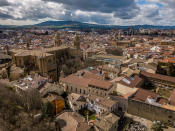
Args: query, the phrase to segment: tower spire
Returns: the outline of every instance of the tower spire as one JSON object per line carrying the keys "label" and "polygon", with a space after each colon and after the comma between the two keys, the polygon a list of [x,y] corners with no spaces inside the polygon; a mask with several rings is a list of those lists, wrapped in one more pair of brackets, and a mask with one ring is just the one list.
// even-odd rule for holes
{"label": "tower spire", "polygon": [[74,47],[76,47],[79,51],[80,47],[80,40],[78,35],[76,34],[74,42]]}
{"label": "tower spire", "polygon": [[54,41],[54,46],[58,46],[62,45],[62,43],[60,39],[60,34],[58,32],[55,34]]}

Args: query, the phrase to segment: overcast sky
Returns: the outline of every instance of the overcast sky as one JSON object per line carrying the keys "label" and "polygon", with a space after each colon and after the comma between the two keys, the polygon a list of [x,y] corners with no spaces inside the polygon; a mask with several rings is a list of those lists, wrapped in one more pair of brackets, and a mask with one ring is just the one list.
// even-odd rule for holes
{"label": "overcast sky", "polygon": [[0,0],[0,24],[19,25],[23,25],[39,23],[44,21],[51,20],[68,20],[93,23],[101,24],[124,25],[140,25],[144,24],[159,25],[175,25],[175,0]]}

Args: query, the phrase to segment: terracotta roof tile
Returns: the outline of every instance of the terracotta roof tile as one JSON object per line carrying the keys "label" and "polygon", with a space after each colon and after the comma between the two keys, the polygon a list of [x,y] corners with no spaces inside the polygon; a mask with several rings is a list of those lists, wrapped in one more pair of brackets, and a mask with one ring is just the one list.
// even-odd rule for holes
{"label": "terracotta roof tile", "polygon": [[110,107],[110,108],[117,103],[115,102],[117,101],[115,101],[111,99],[101,97],[94,95],[90,95],[88,98],[91,100],[96,101],[97,104],[102,105],[106,107]]}
{"label": "terracotta roof tile", "polygon": [[[138,76],[136,75],[134,75],[133,79],[128,78],[130,77],[125,77],[121,80],[119,82],[120,84],[131,87],[132,88],[140,86],[138,85],[144,80],[142,79]],[[122,80],[125,79],[131,83],[127,83]]]}
{"label": "terracotta roof tile", "polygon": [[83,77],[89,79],[94,78],[92,79],[103,80],[103,77],[92,73],[90,72],[84,72],[84,73]]}
{"label": "terracotta roof tile", "polygon": [[141,72],[141,76],[142,75],[146,77],[152,78],[160,80],[168,81],[169,82],[175,83],[175,77],[168,76],[159,74],[154,74],[146,72]]}
{"label": "terracotta roof tile", "polygon": [[105,81],[93,79],[91,79],[89,83],[89,85],[94,86],[105,89],[109,89],[112,85],[112,83]]}
{"label": "terracotta roof tile", "polygon": [[149,96],[150,96],[155,99],[158,97],[158,94],[155,93],[151,91],[143,89],[140,88],[135,94],[132,98],[133,99],[145,102],[148,97]]}
{"label": "terracotta roof tile", "polygon": [[171,94],[170,99],[170,104],[175,106],[175,89],[174,89]]}
{"label": "terracotta roof tile", "polygon": [[60,79],[61,81],[71,84],[78,85],[76,86],[88,87],[89,85],[99,87],[97,88],[109,89],[111,87],[112,83],[102,80],[93,79],[92,77],[91,79],[80,77],[82,76],[71,75],[65,78]]}
{"label": "terracotta roof tile", "polygon": [[84,87],[88,87],[88,85],[91,80],[89,79],[88,79],[81,77],[73,75],[71,75],[65,78],[60,79],[61,81],[72,84],[78,85]]}

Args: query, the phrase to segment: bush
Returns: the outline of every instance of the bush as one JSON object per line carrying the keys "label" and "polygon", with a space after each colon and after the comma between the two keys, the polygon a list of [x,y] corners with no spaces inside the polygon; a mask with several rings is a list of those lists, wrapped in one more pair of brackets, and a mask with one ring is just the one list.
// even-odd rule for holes
{"label": "bush", "polygon": [[164,123],[160,121],[154,121],[154,122],[151,129],[154,131],[164,131],[162,130],[167,128],[167,127],[166,123]]}
{"label": "bush", "polygon": [[44,117],[48,117],[53,115],[53,107],[51,103],[49,102],[45,103],[42,107],[42,114]]}
{"label": "bush", "polygon": [[[7,87],[1,84],[0,85],[0,130],[7,131],[47,131],[56,130],[56,127],[54,126],[54,122],[52,122],[49,118],[37,121],[37,123],[30,113],[28,113],[28,110],[25,110],[25,105],[21,104],[26,101],[21,100],[26,96],[19,97],[14,91],[13,91]],[[37,104],[38,98],[35,97],[31,99],[26,100],[29,102],[28,100],[32,100],[34,102],[33,100],[35,100]],[[28,95],[30,96],[29,99],[30,98],[34,95]],[[32,111],[32,108],[30,108],[31,110],[29,110],[30,112]],[[29,97],[27,95],[26,98],[28,98]],[[31,107],[35,107],[35,105]],[[40,97],[39,100],[40,102]],[[39,111],[41,110],[36,110]]]}
{"label": "bush", "polygon": [[37,89],[28,89],[27,91],[23,92],[20,96],[19,102],[21,106],[23,106],[26,110],[27,111],[31,111],[36,109],[38,109],[36,110],[41,109],[41,104],[42,104],[41,100],[40,95]]}

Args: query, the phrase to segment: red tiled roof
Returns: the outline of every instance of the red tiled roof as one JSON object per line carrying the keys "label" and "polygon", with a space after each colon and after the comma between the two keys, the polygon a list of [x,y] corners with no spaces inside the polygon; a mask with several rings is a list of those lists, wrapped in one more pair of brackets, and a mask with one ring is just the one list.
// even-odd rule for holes
{"label": "red tiled roof", "polygon": [[159,98],[157,102],[160,104],[165,105],[163,104],[168,104],[168,99],[162,97],[160,98]]}
{"label": "red tiled roof", "polygon": [[175,57],[171,57],[173,58],[170,58],[159,60],[160,62],[165,63],[175,63]]}
{"label": "red tiled roof", "polygon": [[126,79],[131,83],[129,84],[127,83],[122,80],[119,81],[119,83],[124,85],[127,86],[132,87],[130,88],[138,87],[138,86],[143,80],[138,76],[136,74],[133,78],[135,79],[131,80],[130,78],[126,77],[124,78]]}
{"label": "red tiled roof", "polygon": [[71,75],[65,78],[59,79],[62,81],[67,83],[76,85],[84,87],[88,87],[88,85],[91,80],[89,79],[88,79],[81,77],[73,75]]}
{"label": "red tiled roof", "polygon": [[[109,99],[102,97],[101,97],[94,95],[90,95],[88,98],[91,100],[96,101],[96,103],[102,105],[106,107],[110,107],[110,109],[113,105],[117,104],[115,103],[117,102],[111,99]],[[98,100],[97,101],[97,99],[98,99]]]}
{"label": "red tiled roof", "polygon": [[86,72],[85,71],[83,77],[89,79],[93,78],[94,79],[103,80],[103,77],[92,73]]}
{"label": "red tiled roof", "polygon": [[145,102],[148,97],[149,96],[150,96],[155,99],[158,97],[158,94],[155,93],[151,91],[143,89],[139,88],[141,89],[138,89],[138,90],[132,98],[133,99]]}
{"label": "red tiled roof", "polygon": [[159,74],[154,74],[146,72],[141,72],[141,76],[142,75],[146,77],[152,78],[160,80],[168,81],[169,82],[175,83],[175,77],[168,76]]}
{"label": "red tiled roof", "polygon": [[102,80],[91,79],[91,82],[90,80],[89,85],[94,86],[105,89],[109,89],[111,87],[112,83]]}
{"label": "red tiled roof", "polygon": [[170,99],[170,104],[175,106],[175,89],[174,89],[171,94]]}
{"label": "red tiled roof", "polygon": [[59,80],[70,84],[78,85],[76,86],[88,87],[89,85],[94,86],[99,88],[108,89],[111,87],[112,83],[102,80],[93,79],[92,77],[91,79],[80,77],[82,76],[71,75],[65,78],[62,78]]}

